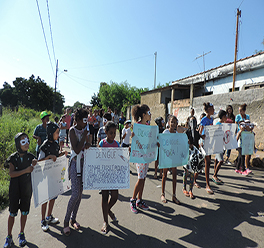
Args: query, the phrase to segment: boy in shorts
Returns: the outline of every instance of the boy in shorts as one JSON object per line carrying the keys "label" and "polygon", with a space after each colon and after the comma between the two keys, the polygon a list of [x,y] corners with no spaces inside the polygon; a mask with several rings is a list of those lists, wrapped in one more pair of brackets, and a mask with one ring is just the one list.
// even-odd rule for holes
{"label": "boy in shorts", "polygon": [[20,220],[21,226],[19,236],[19,246],[25,246],[27,242],[25,238],[24,231],[25,226],[30,207],[30,203],[32,194],[31,177],[31,173],[33,169],[37,162],[34,155],[27,152],[29,148],[29,142],[28,135],[24,133],[18,133],[15,137],[15,143],[17,151],[8,157],[5,163],[5,167],[9,169],[9,173],[11,178],[10,182],[9,191],[9,201],[10,199],[9,210],[10,214],[8,218],[8,235],[4,244],[4,248],[11,247],[13,244],[12,233],[13,225],[19,209],[21,212],[21,216]]}

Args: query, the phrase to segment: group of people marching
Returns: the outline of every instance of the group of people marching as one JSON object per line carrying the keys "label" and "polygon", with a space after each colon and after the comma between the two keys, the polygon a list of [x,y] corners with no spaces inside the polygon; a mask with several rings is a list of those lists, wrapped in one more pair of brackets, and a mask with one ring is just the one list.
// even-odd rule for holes
{"label": "group of people marching", "polygon": [[[36,157],[28,152],[30,139],[26,133],[18,133],[15,137],[16,152],[7,159],[4,167],[9,168],[10,179],[9,199],[10,199],[8,223],[8,234],[4,247],[11,247],[13,243],[12,234],[13,225],[19,209],[21,210],[19,241],[19,246],[23,246],[27,243],[24,233],[24,229],[29,212],[32,193],[31,178],[31,173],[38,161],[51,159],[55,162],[57,158],[68,153],[62,149],[66,138],[66,146],[69,138],[71,151],[68,168],[72,193],[68,203],[64,220],[63,234],[69,237],[71,230],[70,225],[78,231],[81,227],[76,219],[83,192],[82,176],[84,159],[83,151],[91,146],[106,147],[120,147],[120,143],[116,139],[116,130],[119,129],[121,146],[129,148],[130,136],[133,140],[134,134],[131,125],[131,121],[124,118],[123,112],[119,118],[116,111],[112,113],[110,107],[106,114],[102,110],[93,112],[83,108],[79,108],[72,115],[69,108],[59,121],[49,122],[49,114],[45,111],[40,114],[42,123],[35,128],[33,138],[37,140]],[[189,148],[189,162],[184,166],[183,183],[183,194],[194,200],[193,186],[200,187],[196,180],[205,166],[206,192],[213,195],[209,182],[209,172],[211,156],[204,156],[201,151],[205,139],[204,126],[213,125],[214,106],[210,103],[204,103],[204,112],[199,125],[192,110],[185,129],[179,126],[177,116],[170,115],[165,126],[165,121],[160,117],[155,120],[160,133],[170,133],[185,132],[188,138]],[[219,121],[215,124],[230,123],[238,123],[237,139],[239,142],[238,155],[235,172],[245,175],[249,173],[249,155],[242,155],[241,149],[242,139],[241,134],[243,130],[252,132],[253,128],[249,121],[249,116],[245,114],[246,104],[240,106],[238,115],[234,117],[232,106],[228,106],[226,111],[222,110],[218,112]],[[138,213],[138,209],[149,210],[148,206],[143,199],[143,194],[149,163],[140,164],[136,163],[138,178],[130,202],[130,208],[133,213]],[[109,230],[108,215],[112,221],[118,221],[112,209],[118,198],[118,190],[102,190],[102,209],[104,222],[101,231],[105,235]],[[49,231],[49,224],[55,224],[60,221],[52,215],[55,198],[41,205],[41,227],[43,231]],[[177,204],[181,204],[176,195],[177,168],[159,170],[162,178],[162,186],[161,201],[166,204],[165,185],[168,173],[172,173],[172,201]],[[151,119],[151,112],[149,107],[145,104],[133,106],[132,115],[136,123],[149,126]],[[214,174],[212,180],[217,184],[223,183],[218,177],[218,172],[224,161],[223,152],[215,156]],[[157,178],[158,159],[155,163],[155,171],[154,178]],[[187,178],[188,174],[190,178],[189,191],[187,191]],[[229,163],[230,151],[227,151],[227,163]]]}

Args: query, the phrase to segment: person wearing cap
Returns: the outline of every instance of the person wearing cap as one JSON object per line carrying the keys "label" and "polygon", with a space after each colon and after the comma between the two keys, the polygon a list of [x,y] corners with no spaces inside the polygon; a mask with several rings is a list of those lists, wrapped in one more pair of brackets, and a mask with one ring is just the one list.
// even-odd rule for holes
{"label": "person wearing cap", "polygon": [[131,124],[131,120],[126,120],[124,124],[124,127],[122,131],[122,145],[120,146],[125,147],[129,147],[129,143],[131,134],[131,128],[130,130]]}
{"label": "person wearing cap", "polygon": [[37,125],[35,129],[33,134],[33,138],[37,140],[36,152],[37,158],[39,155],[39,148],[42,144],[46,138],[47,135],[46,130],[47,123],[49,122],[49,118],[50,114],[49,115],[46,111],[42,111],[44,112],[41,112],[40,117],[42,121],[42,124]]}
{"label": "person wearing cap", "polygon": [[109,121],[111,121],[112,117],[110,113],[105,113],[103,116],[103,127],[100,128],[97,134],[97,147],[99,144],[99,142],[105,138],[106,138],[105,127],[106,123]]}
{"label": "person wearing cap", "polygon": [[9,168],[9,174],[11,178],[9,188],[9,206],[8,229],[8,235],[5,242],[4,247],[10,247],[14,244],[12,237],[12,231],[14,224],[15,218],[17,215],[19,210],[21,211],[20,224],[19,242],[19,246],[25,246],[27,242],[25,238],[24,230],[26,223],[28,213],[29,214],[31,198],[32,194],[31,175],[33,168],[37,162],[34,155],[28,152],[29,146],[29,139],[27,133],[18,133],[15,137],[15,145],[17,151],[9,156],[4,165],[5,168]]}

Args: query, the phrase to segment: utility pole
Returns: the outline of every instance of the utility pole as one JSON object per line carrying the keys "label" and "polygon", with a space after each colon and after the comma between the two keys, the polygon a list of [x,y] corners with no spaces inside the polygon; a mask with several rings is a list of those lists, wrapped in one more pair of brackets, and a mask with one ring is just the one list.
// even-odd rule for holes
{"label": "utility pole", "polygon": [[58,60],[57,58],[56,68],[55,83],[55,90],[53,102],[53,113],[55,113],[56,99],[56,90],[57,80],[58,66]]}
{"label": "utility pole", "polygon": [[155,65],[154,78],[154,90],[156,87],[156,64],[157,56],[157,52],[154,53],[155,57]]}
{"label": "utility pole", "polygon": [[205,61],[204,56],[212,52],[210,51],[206,53],[203,52],[203,54],[197,57],[196,57],[194,61],[202,57],[203,57],[203,62],[204,76],[204,96],[205,94],[205,86],[206,82],[205,75]]}
{"label": "utility pole", "polygon": [[236,27],[236,33],[235,48],[234,66],[233,73],[233,83],[232,92],[234,92],[235,88],[236,71],[236,67],[237,51],[238,35],[238,31],[239,17],[241,17],[241,9],[240,11],[238,7],[237,12]]}

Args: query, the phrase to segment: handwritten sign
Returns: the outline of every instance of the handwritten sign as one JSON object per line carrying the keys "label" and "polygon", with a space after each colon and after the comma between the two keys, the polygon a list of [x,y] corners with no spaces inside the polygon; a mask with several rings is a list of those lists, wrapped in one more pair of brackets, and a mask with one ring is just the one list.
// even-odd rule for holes
{"label": "handwritten sign", "polygon": [[236,137],[236,132],[237,124],[233,123],[234,124],[224,123],[222,126],[223,130],[224,140],[224,149],[228,150],[229,149],[236,149],[238,147]]}
{"label": "handwritten sign", "polygon": [[158,130],[158,126],[151,126],[139,124],[134,124],[133,131],[135,135],[132,139],[131,150],[130,158],[130,162],[135,163],[149,163],[153,161],[157,160],[157,149],[158,151],[157,142]]}
{"label": "handwritten sign", "polygon": [[255,138],[253,133],[252,132],[248,132],[244,131],[241,133],[242,145],[242,155],[252,155],[254,150],[254,138]]}
{"label": "handwritten sign", "polygon": [[166,133],[162,134],[158,134],[160,135],[158,136],[160,145],[159,150],[159,168],[170,168],[184,165],[188,163],[189,153],[189,148],[187,135],[183,133]]}
{"label": "handwritten sign", "polygon": [[93,190],[98,189],[104,190],[119,189],[126,189],[130,187],[130,180],[129,157],[129,153],[128,148],[103,148],[90,148],[84,151],[84,156],[83,179],[83,185],[84,189],[89,189]]}
{"label": "handwritten sign", "polygon": [[224,143],[223,139],[224,135],[223,134],[223,130],[221,125],[212,125],[210,126],[206,126],[204,127],[205,135],[204,144],[204,148],[206,155],[216,154],[219,153],[223,153],[223,147]]}
{"label": "handwritten sign", "polygon": [[70,190],[71,184],[68,177],[68,165],[66,156],[58,157],[55,163],[51,159],[39,162],[37,164],[34,168],[33,172],[31,174],[32,181],[33,195],[35,207],[37,207],[42,204],[54,198],[59,195],[64,193]]}

